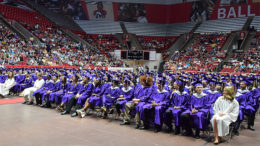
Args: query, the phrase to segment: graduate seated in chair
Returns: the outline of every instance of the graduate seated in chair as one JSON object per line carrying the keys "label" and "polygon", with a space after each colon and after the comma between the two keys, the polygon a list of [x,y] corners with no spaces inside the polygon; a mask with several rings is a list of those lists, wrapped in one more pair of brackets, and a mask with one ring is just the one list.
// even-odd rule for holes
{"label": "graduate seated in chair", "polygon": [[58,106],[58,109],[62,109],[59,111],[64,112],[65,105],[69,102],[70,99],[76,95],[80,87],[80,84],[78,80],[80,78],[76,75],[75,75],[73,76],[72,77],[72,81],[69,86],[69,87],[66,91],[64,95],[62,96],[62,100],[60,106]]}
{"label": "graduate seated in chair", "polygon": [[[254,111],[257,111],[254,113],[254,117],[259,108],[260,102],[260,80],[259,78],[258,82],[254,81],[252,82],[252,86],[249,87],[249,91],[251,92],[251,98],[250,103],[254,109]],[[253,127],[254,126],[254,122],[252,122]]]}
{"label": "graduate seated in chair", "polygon": [[225,136],[229,134],[229,125],[237,120],[239,112],[239,104],[235,98],[235,91],[233,87],[231,86],[229,86],[224,88],[223,96],[219,97],[215,103],[214,106],[213,111],[214,109],[214,115],[212,119],[211,118],[211,123],[213,127],[214,133],[215,135],[214,144],[218,144],[220,141],[220,137]]}
{"label": "graduate seated in chair", "polygon": [[[112,86],[109,87],[105,92],[102,97],[102,105],[101,109],[103,113],[103,118],[107,118],[107,113],[112,114],[114,110],[110,108],[112,108],[112,107],[116,102],[120,95],[119,80],[118,78],[114,78],[113,80],[112,78]],[[108,111],[109,109],[109,113]]]}
{"label": "graduate seated in chair", "polygon": [[59,83],[56,85],[55,83],[55,86],[57,86],[55,89],[55,93],[54,91],[50,93],[49,98],[50,105],[51,103],[55,103],[57,108],[55,109],[62,112],[65,110],[61,107],[57,105],[60,104],[61,100],[61,99],[65,94],[70,87],[70,83],[68,83],[66,76],[62,76]]}
{"label": "graduate seated in chair", "polygon": [[34,83],[33,87],[31,87],[24,89],[24,91],[22,92],[20,96],[24,96],[25,102],[22,104],[26,104],[27,103],[28,105],[32,105],[34,101],[33,94],[33,93],[39,89],[43,86],[45,82],[43,78],[42,77],[41,73],[38,73],[37,75],[37,79]]}
{"label": "graduate seated in chair", "polygon": [[[19,95],[20,93],[24,88],[21,89],[20,86],[21,88],[21,84],[23,84],[27,76],[30,76],[30,74],[27,75],[25,72],[24,70],[24,73],[21,69],[19,72],[15,77],[15,84],[13,88],[12,87],[11,92],[15,95]],[[32,85],[32,79],[30,85],[31,87]]]}
{"label": "graduate seated in chair", "polygon": [[148,129],[150,124],[149,122],[150,122],[149,120],[153,121],[155,130],[153,131],[157,132],[161,131],[162,126],[163,122],[163,115],[166,109],[166,108],[169,104],[169,97],[170,93],[166,90],[164,88],[165,82],[162,78],[162,80],[159,80],[157,90],[154,90],[146,103],[139,109],[140,115],[140,120],[144,121],[143,122],[141,129]]}
{"label": "graduate seated in chair", "polygon": [[200,137],[200,132],[201,130],[205,130],[207,127],[207,113],[208,109],[205,109],[206,107],[205,99],[207,95],[208,94],[203,93],[203,85],[199,82],[195,82],[194,85],[195,89],[195,93],[192,94],[190,100],[189,104],[190,106],[187,110],[183,112],[181,116],[182,126],[185,130],[184,136],[191,136],[193,135],[192,128],[193,126],[195,129],[195,133],[194,137],[197,139],[201,138]]}
{"label": "graduate seated in chair", "polygon": [[143,128],[142,126],[141,128],[140,114],[140,110],[142,106],[146,103],[153,92],[153,86],[152,88],[153,82],[153,78],[151,77],[145,76],[141,76],[140,79],[140,85],[137,85],[136,89],[135,87],[134,95],[133,99],[125,104],[125,110],[123,116],[123,123],[122,121],[121,125],[129,125],[130,123],[131,115],[131,111],[135,110],[136,112],[135,117],[136,129]]}
{"label": "graduate seated in chair", "polygon": [[8,72],[7,74],[6,70],[3,70],[0,75],[0,83],[4,83],[8,77]]}
{"label": "graduate seated in chair", "polygon": [[44,107],[47,108],[51,107],[50,100],[49,102],[50,95],[51,93],[59,91],[58,90],[58,88],[61,82],[60,81],[56,75],[54,75],[52,76],[53,86],[46,88],[45,92],[43,92],[42,96],[41,94],[42,105],[41,103],[40,107]]}
{"label": "graduate seated in chair", "polygon": [[124,113],[124,108],[125,104],[133,99],[134,88],[130,86],[131,82],[128,78],[125,78],[123,82],[123,86],[120,91],[120,95],[116,102],[116,109],[119,116],[122,113],[120,112]]}
{"label": "graduate seated in chair", "polygon": [[9,94],[10,89],[15,85],[15,81],[14,79],[13,72],[9,72],[8,75],[8,76],[4,83],[0,83],[0,98],[4,98],[5,96]]}
{"label": "graduate seated in chair", "polygon": [[246,115],[248,119],[247,121],[248,126],[248,130],[249,129],[253,131],[255,130],[253,126],[254,126],[255,114],[257,112],[254,107],[256,103],[252,95],[252,91],[251,93],[247,88],[247,84],[249,83],[245,80],[242,80],[240,83],[240,89],[238,89],[236,95],[235,94],[236,99],[239,103],[239,118],[235,124],[234,133],[237,135],[239,135],[239,129],[240,125],[244,119],[245,114]]}
{"label": "graduate seated in chair", "polygon": [[[75,104],[75,110],[77,110],[81,108],[82,108],[83,105],[89,97],[90,97],[93,90],[94,86],[90,81],[90,78],[87,76],[83,76],[82,78],[82,82],[80,84],[81,86],[76,95],[71,98],[68,103],[66,107],[64,112],[61,113],[62,115],[69,114],[71,110],[71,109]],[[79,115],[77,113],[76,111],[72,113],[71,117],[75,117]]]}
{"label": "graduate seated in chair", "polygon": [[102,90],[101,79],[98,77],[93,77],[93,88],[91,96],[87,99],[83,108],[81,109],[76,110],[78,116],[82,118],[84,118],[86,115],[86,110],[91,107],[94,108],[95,106],[99,106],[99,108],[102,104],[102,98],[103,94]]}
{"label": "graduate seated in chair", "polygon": [[189,93],[186,92],[184,88],[185,88],[185,85],[183,81],[179,80],[178,80],[174,82],[174,85],[176,89],[176,91],[172,93],[171,97],[170,98],[169,108],[166,111],[165,123],[167,126],[167,132],[171,132],[172,130],[172,120],[174,120],[175,126],[175,130],[174,132],[176,135],[180,133],[181,121],[181,113],[187,109],[188,108],[187,106],[189,102],[190,98],[190,97]]}
{"label": "graduate seated in chair", "polygon": [[210,81],[209,84],[209,90],[205,91],[204,93],[208,94],[207,95],[205,99],[205,101],[206,105],[209,110],[209,118],[210,120],[213,115],[213,106],[215,102],[218,98],[219,97],[223,95],[215,89],[216,85],[214,81]]}
{"label": "graduate seated in chair", "polygon": [[39,89],[33,93],[34,98],[35,96],[36,101],[36,105],[41,105],[42,103],[42,96],[46,91],[50,89],[54,86],[54,82],[53,81],[51,75],[47,75],[47,77],[45,81],[45,84]]}

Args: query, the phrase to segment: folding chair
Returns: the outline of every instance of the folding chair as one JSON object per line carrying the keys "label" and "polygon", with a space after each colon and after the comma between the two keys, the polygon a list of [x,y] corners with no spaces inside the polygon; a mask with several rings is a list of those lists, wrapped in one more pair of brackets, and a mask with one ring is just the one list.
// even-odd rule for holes
{"label": "folding chair", "polygon": [[[228,138],[229,139],[225,142],[229,143],[231,140],[233,136],[233,131],[235,127],[235,122],[234,122],[230,124],[229,129],[229,134],[226,136],[224,136]],[[209,134],[213,133],[213,128],[211,124],[210,124],[206,130],[205,131],[207,135],[207,141],[209,141],[210,143],[212,136]],[[204,134],[204,131],[203,132]]]}
{"label": "folding chair", "polygon": [[235,125],[234,121],[233,123],[230,124],[229,129],[229,134],[226,136],[228,136],[228,140],[227,143],[229,143],[231,141],[233,132]]}

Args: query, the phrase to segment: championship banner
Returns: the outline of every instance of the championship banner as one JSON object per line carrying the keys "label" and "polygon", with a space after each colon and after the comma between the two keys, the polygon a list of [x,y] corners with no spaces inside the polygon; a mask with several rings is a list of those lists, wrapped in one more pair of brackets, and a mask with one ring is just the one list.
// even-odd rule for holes
{"label": "championship banner", "polygon": [[[191,14],[192,6],[196,7],[195,5],[199,2],[189,2],[174,4],[165,5],[157,4],[152,4],[132,3],[118,3],[114,2],[113,5],[114,13],[115,17],[115,21],[135,22],[142,23],[154,23],[167,24],[172,23],[187,22],[191,20]],[[198,14],[197,9],[193,11],[194,13]],[[174,15],[174,14],[178,14],[179,15]]]}
{"label": "championship banner", "polygon": [[[39,5],[41,5],[50,10],[53,12],[58,13],[62,13],[62,14],[70,17],[74,20],[87,20],[87,14],[85,10],[84,1],[80,0],[35,0],[34,2],[38,4]],[[14,3],[14,0],[10,1],[12,3]],[[19,2],[16,0],[15,1],[15,3]],[[20,0],[18,1],[20,2]]]}
{"label": "championship banner", "polygon": [[212,13],[211,20],[218,19],[223,19],[236,18],[243,17],[256,16],[260,16],[260,10],[259,12],[260,6],[260,1],[258,0],[250,0],[242,1],[224,0],[220,0],[219,3],[216,4]]}
{"label": "championship banner", "polygon": [[146,13],[145,4],[135,3],[118,3],[114,9],[117,13],[116,12],[117,17],[115,18],[119,19],[117,21],[133,22],[146,23],[147,23]]}
{"label": "championship banner", "polygon": [[114,15],[112,2],[101,2],[103,1],[97,2],[93,1],[91,2],[86,2],[87,9],[89,18],[91,20],[108,20],[113,21],[114,19]]}

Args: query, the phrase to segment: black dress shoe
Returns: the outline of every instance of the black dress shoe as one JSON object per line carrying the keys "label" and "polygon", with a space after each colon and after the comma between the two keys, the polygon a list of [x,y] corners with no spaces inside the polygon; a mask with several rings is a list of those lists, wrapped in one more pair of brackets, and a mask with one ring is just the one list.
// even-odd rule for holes
{"label": "black dress shoe", "polygon": [[137,123],[135,126],[135,129],[139,129],[140,127],[139,123],[138,125]]}
{"label": "black dress shoe", "polygon": [[252,126],[248,126],[248,129],[252,130],[250,131],[255,131],[254,127]]}
{"label": "black dress shoe", "polygon": [[107,115],[106,111],[102,117],[103,119],[107,119],[108,113]]}
{"label": "black dress shoe", "polygon": [[193,135],[192,131],[188,132],[186,131],[181,135],[186,136],[193,136]]}
{"label": "black dress shoe", "polygon": [[200,139],[200,135],[198,134],[197,133],[194,137],[197,139]]}
{"label": "black dress shoe", "polygon": [[119,124],[121,125],[131,125],[129,124],[131,123],[127,122],[124,121]]}
{"label": "black dress shoe", "polygon": [[28,102],[27,105],[33,105],[33,102]]}
{"label": "black dress shoe", "polygon": [[200,130],[198,129],[196,129],[195,136],[193,136],[197,139],[200,139]]}
{"label": "black dress shoe", "polygon": [[180,134],[180,127],[179,126],[175,126],[175,129],[174,134],[176,135]]}
{"label": "black dress shoe", "polygon": [[66,111],[64,111],[60,113],[62,114],[60,115],[65,115],[70,113]]}
{"label": "black dress shoe", "polygon": [[114,109],[110,109],[109,112],[109,114],[113,114],[114,113]]}
{"label": "black dress shoe", "polygon": [[180,130],[179,129],[175,129],[174,134],[176,135],[180,134]]}
{"label": "black dress shoe", "polygon": [[74,112],[71,116],[71,117],[75,117],[78,116],[77,112]]}
{"label": "black dress shoe", "polygon": [[51,108],[51,106],[49,105],[45,105],[42,107],[47,108]]}
{"label": "black dress shoe", "polygon": [[157,133],[161,131],[161,127],[162,126],[158,125],[155,124],[154,128],[154,132]]}
{"label": "black dress shoe", "polygon": [[237,131],[232,132],[237,136],[239,136],[239,132]]}
{"label": "black dress shoe", "polygon": [[167,133],[170,133],[174,130],[170,127],[168,127],[166,130]]}
{"label": "black dress shoe", "polygon": [[150,128],[147,126],[140,126],[139,129],[142,130],[146,130]]}
{"label": "black dress shoe", "polygon": [[154,131],[156,133],[160,132],[161,130],[161,128],[155,128]]}
{"label": "black dress shoe", "polygon": [[27,104],[26,100],[25,102],[21,103],[23,104]]}

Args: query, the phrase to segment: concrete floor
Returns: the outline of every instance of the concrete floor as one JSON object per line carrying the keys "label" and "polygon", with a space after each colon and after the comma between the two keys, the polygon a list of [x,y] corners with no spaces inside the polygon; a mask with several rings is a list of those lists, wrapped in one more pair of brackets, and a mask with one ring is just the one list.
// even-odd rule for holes
{"label": "concrete floor", "polygon": [[[72,118],[68,115],[62,116],[59,113],[52,109],[46,109],[34,106],[24,105],[20,103],[16,104],[0,105],[1,114],[0,119],[0,146],[78,146],[85,145],[98,146],[102,145],[109,146],[171,146],[175,145],[182,146],[189,146],[187,145],[197,146],[214,145],[202,139],[198,140],[190,137],[177,136],[163,132],[155,133],[152,131],[145,131],[137,130],[132,126],[119,126],[120,121],[114,120],[102,119],[92,115],[83,119],[77,118]],[[219,145],[253,146],[260,145],[260,117],[257,116],[255,127],[256,131],[250,131],[246,129],[242,129],[240,136],[235,136],[230,143],[223,143]]]}

